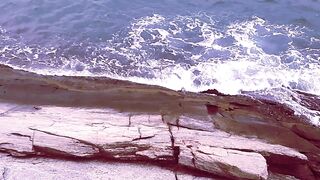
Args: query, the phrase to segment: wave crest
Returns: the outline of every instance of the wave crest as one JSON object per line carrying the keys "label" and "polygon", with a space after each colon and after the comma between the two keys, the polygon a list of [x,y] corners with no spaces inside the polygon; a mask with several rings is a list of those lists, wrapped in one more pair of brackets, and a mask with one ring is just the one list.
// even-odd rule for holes
{"label": "wave crest", "polygon": [[312,33],[310,29],[298,26],[273,24],[259,17],[253,17],[249,20],[227,22],[200,12],[191,16],[183,16],[167,17],[157,14],[133,20],[127,27],[122,29],[106,42],[92,42],[88,41],[76,42],[70,42],[67,38],[60,37],[51,43],[42,46],[25,42],[22,37],[16,37],[2,29],[0,33],[0,48],[1,62],[22,68],[48,74],[88,75],[97,76],[107,76],[120,79],[128,79],[133,81],[159,85],[174,89],[186,89],[192,91],[197,91],[214,88],[226,93],[235,94],[241,91],[250,91],[276,88],[284,86],[320,95],[320,85],[316,82],[320,82],[320,39]]}

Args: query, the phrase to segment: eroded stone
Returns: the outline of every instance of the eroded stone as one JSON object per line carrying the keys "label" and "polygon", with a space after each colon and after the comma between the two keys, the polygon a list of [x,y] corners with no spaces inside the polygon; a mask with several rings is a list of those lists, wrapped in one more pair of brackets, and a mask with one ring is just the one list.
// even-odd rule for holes
{"label": "eroded stone", "polygon": [[217,148],[205,146],[201,146],[196,148],[193,147],[181,149],[179,157],[179,163],[186,166],[191,167],[212,173],[233,178],[258,179],[267,179],[268,175],[266,161],[261,154],[255,153],[243,152],[235,150],[230,150],[221,148]]}

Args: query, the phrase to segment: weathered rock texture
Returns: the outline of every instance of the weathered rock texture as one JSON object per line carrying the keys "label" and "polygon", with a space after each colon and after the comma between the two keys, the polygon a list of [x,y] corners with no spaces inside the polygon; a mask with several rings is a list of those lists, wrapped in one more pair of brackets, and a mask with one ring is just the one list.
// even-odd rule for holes
{"label": "weathered rock texture", "polygon": [[[30,179],[45,178],[53,179],[55,175],[62,178],[69,178],[73,176],[82,180],[81,173],[85,179],[107,178],[111,176],[152,179],[152,174],[144,176],[150,168],[147,163],[154,163],[168,168],[159,177],[174,179],[190,179],[196,177],[184,173],[189,172],[209,178],[252,179],[317,179],[320,175],[320,135],[319,127],[314,127],[303,118],[294,114],[290,108],[278,103],[265,101],[246,96],[228,96],[221,94],[202,94],[170,91],[164,88],[102,78],[44,76],[16,70],[0,65],[0,151],[10,156],[0,156],[0,179],[18,179],[23,176]],[[105,171],[104,165],[119,168],[120,164],[114,165],[117,161],[122,161],[147,164],[134,166],[139,168],[140,176],[134,173],[135,169],[129,168],[127,164],[123,164],[127,171],[120,170],[110,175],[105,175],[100,171]],[[24,170],[36,171],[35,166],[42,169],[40,175],[30,176],[25,176]],[[36,157],[41,157],[40,165],[30,166]],[[73,168],[68,167],[63,162],[72,164]],[[85,168],[88,164],[92,163],[89,170]],[[99,170],[93,172],[92,167]],[[58,172],[53,173],[50,169]],[[77,160],[88,160],[83,162]]]}
{"label": "weathered rock texture", "polygon": [[207,177],[198,177],[202,175],[200,173],[191,175],[184,172],[174,172],[170,169],[161,167],[154,164],[146,163],[133,163],[109,161],[92,160],[88,161],[79,161],[60,159],[56,159],[41,157],[36,157],[24,159],[19,159],[0,155],[0,180],[18,180],[22,179],[33,180],[43,179],[45,180],[74,179],[83,179],[87,180],[92,179],[112,179],[127,180],[129,179],[142,180],[146,179],[151,180],[157,180],[161,179],[172,180],[178,179],[193,180],[211,180]]}

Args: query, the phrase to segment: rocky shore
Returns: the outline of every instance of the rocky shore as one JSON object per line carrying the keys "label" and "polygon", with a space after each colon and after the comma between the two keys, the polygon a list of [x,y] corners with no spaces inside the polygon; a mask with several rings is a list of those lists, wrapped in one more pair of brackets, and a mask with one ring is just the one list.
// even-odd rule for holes
{"label": "rocky shore", "polygon": [[[84,77],[44,76],[0,65],[0,179],[82,179],[240,179],[303,179],[314,180],[320,178],[320,129],[295,113],[290,107],[280,103],[242,95],[233,96],[225,95],[213,90],[201,93],[179,92],[156,86],[152,86],[100,77]],[[305,103],[310,104],[310,95],[301,93]],[[316,102],[312,107],[316,111],[320,111]]]}

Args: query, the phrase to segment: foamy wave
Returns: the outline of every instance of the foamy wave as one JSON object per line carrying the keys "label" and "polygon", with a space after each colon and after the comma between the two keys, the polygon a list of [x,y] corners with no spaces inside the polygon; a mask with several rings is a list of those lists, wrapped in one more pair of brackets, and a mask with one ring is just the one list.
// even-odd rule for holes
{"label": "foamy wave", "polygon": [[[309,92],[316,94],[320,94],[320,87],[316,82],[320,80],[320,67],[318,59],[314,58],[309,54],[294,46],[294,38],[304,36],[303,28],[271,24],[258,17],[254,17],[249,21],[232,23],[223,29],[219,29],[213,19],[204,14],[193,16],[180,16],[170,19],[155,15],[147,18],[143,18],[133,23],[144,25],[139,27],[139,34],[134,33],[143,39],[142,31],[153,32],[159,32],[161,38],[156,44],[145,41],[141,41],[137,50],[148,57],[138,62],[148,62],[148,67],[153,73],[152,79],[146,79],[142,77],[125,77],[131,80],[145,83],[161,85],[174,89],[185,89],[193,91],[197,91],[211,88],[215,88],[223,92],[234,94],[238,94],[241,90],[250,91],[281,87],[285,86]],[[150,50],[153,46],[161,45],[162,51],[170,51],[172,56],[182,54],[183,61],[181,62],[177,59],[168,59],[167,57],[155,58]],[[277,51],[277,47],[273,48],[269,46],[276,46],[276,41],[272,43],[263,41],[263,38],[274,37],[284,41],[283,50]],[[147,66],[142,63],[139,63],[135,66]],[[145,23],[146,19],[150,20],[150,24]],[[315,37],[311,37],[314,42]]]}
{"label": "foamy wave", "polygon": [[[157,14],[133,20],[127,27],[114,34],[112,39],[102,43],[78,42],[70,42],[62,37],[58,40],[59,44],[46,45],[30,44],[24,41],[22,37],[15,37],[4,29],[0,28],[0,62],[9,65],[43,74],[87,76],[105,76],[137,82],[162,86],[177,90],[183,89],[191,91],[200,91],[210,89],[216,89],[227,94],[237,94],[243,91],[255,91],[268,92],[272,89],[286,87],[320,95],[320,38],[312,33],[307,28],[290,25],[273,24],[257,16],[245,21],[237,21],[221,25],[220,20],[203,13],[190,16],[165,17]],[[286,104],[295,109],[297,114],[306,116],[314,124],[319,125],[319,113],[311,110],[290,99],[292,95],[286,91],[272,92],[275,100]]]}
{"label": "foamy wave", "polygon": [[[309,36],[306,28],[297,26],[272,24],[259,17],[253,17],[249,20],[233,22],[222,26],[217,18],[202,13],[189,16],[166,17],[156,14],[133,20],[128,26],[117,33],[107,42],[94,44],[94,43],[77,42],[71,43],[61,38],[58,44],[43,47],[39,45],[24,43],[23,38],[13,38],[5,29],[0,29],[0,36],[1,40],[0,47],[1,62],[23,68],[43,73],[52,74],[107,76],[120,79],[128,79],[134,81],[163,86],[173,89],[184,89],[192,91],[197,91],[214,88],[226,93],[236,94],[242,91],[251,91],[275,88],[285,86],[320,95],[320,67],[320,48],[320,41],[318,37]],[[299,47],[299,41],[307,42],[307,47]]]}

